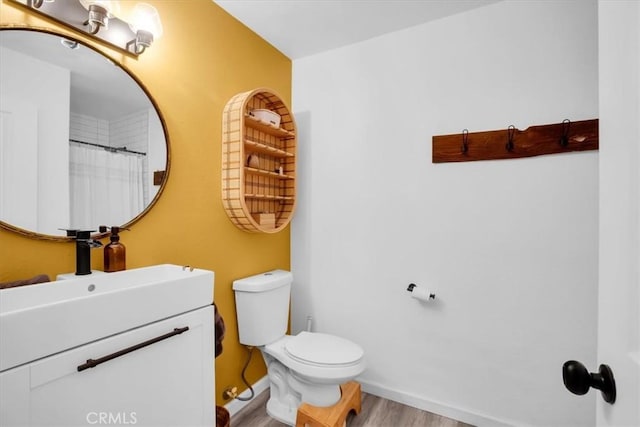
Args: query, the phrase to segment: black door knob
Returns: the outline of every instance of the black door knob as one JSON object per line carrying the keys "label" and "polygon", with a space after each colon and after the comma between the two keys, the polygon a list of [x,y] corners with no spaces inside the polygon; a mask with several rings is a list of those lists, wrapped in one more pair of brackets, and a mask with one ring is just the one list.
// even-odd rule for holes
{"label": "black door knob", "polygon": [[569,391],[577,395],[583,395],[587,393],[591,387],[600,390],[605,401],[612,404],[616,401],[616,389],[613,374],[608,365],[601,364],[598,373],[589,373],[586,367],[582,363],[572,360],[564,363],[562,373],[565,386]]}

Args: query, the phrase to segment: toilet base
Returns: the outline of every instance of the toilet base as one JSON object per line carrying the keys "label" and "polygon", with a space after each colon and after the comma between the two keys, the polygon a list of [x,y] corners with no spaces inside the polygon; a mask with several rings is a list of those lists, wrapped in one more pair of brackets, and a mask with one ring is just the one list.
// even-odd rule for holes
{"label": "toilet base", "polygon": [[327,407],[317,407],[303,402],[298,409],[296,421],[296,427],[341,427],[345,426],[347,417],[350,411],[354,410],[357,415],[361,410],[361,391],[360,384],[354,381],[350,381],[340,386],[342,394],[340,400],[334,405]]}

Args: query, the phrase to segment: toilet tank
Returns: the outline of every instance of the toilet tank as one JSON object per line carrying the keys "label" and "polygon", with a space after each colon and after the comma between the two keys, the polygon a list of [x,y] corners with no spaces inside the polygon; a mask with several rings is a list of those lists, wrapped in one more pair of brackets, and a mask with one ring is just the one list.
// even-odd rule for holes
{"label": "toilet tank", "polygon": [[241,344],[253,346],[260,346],[272,343],[286,334],[289,317],[289,307],[290,291],[292,280],[292,273],[284,270],[275,270],[233,281],[233,289],[235,293],[236,308],[238,324],[239,340]]}

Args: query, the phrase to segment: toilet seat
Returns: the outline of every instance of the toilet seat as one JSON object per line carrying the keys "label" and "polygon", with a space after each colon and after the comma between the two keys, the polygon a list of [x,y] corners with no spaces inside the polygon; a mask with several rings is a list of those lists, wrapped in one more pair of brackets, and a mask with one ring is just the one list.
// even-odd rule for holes
{"label": "toilet seat", "polygon": [[285,342],[284,346],[284,350],[287,355],[298,362],[315,366],[329,366],[333,367],[354,365],[360,362],[364,355],[363,349],[355,343],[340,337],[328,334],[320,333],[312,333],[303,331]]}
{"label": "toilet seat", "polygon": [[[326,334],[302,332],[296,336],[286,335],[272,343],[260,348],[263,353],[274,358],[288,368],[294,376],[307,378],[311,382],[318,384],[333,384],[337,386],[360,375],[365,370],[366,364],[363,350],[356,344],[342,338]],[[290,341],[294,341],[301,337],[297,344],[287,345]]]}

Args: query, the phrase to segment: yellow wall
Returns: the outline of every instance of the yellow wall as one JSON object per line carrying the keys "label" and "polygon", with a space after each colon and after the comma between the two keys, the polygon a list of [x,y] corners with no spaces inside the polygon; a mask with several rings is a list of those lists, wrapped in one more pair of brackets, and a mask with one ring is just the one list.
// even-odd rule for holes
{"label": "yellow wall", "polygon": [[[220,394],[230,384],[245,390],[239,376],[247,352],[238,344],[234,300],[231,283],[234,279],[276,268],[290,269],[289,228],[274,234],[250,234],[237,229],[227,217],[221,202],[221,121],[224,104],[233,94],[259,87],[273,88],[290,106],[291,86],[291,61],[209,0],[145,0],[159,10],[165,35],[136,60],[49,21],[41,19],[5,1],[0,4],[0,24],[46,28],[72,35],[96,47],[129,69],[144,85],[156,102],[165,121],[170,143],[171,170],[162,197],[148,214],[120,236],[127,249],[127,268],[164,263],[184,264],[215,271],[215,301],[227,325],[223,354],[216,359],[216,404],[225,404]],[[43,273],[55,278],[56,274],[75,271],[75,244],[36,240],[0,228],[0,282],[24,278]],[[246,376],[252,383],[266,374],[261,357],[256,353]],[[100,249],[92,251],[93,267],[102,270],[102,253]]]}

